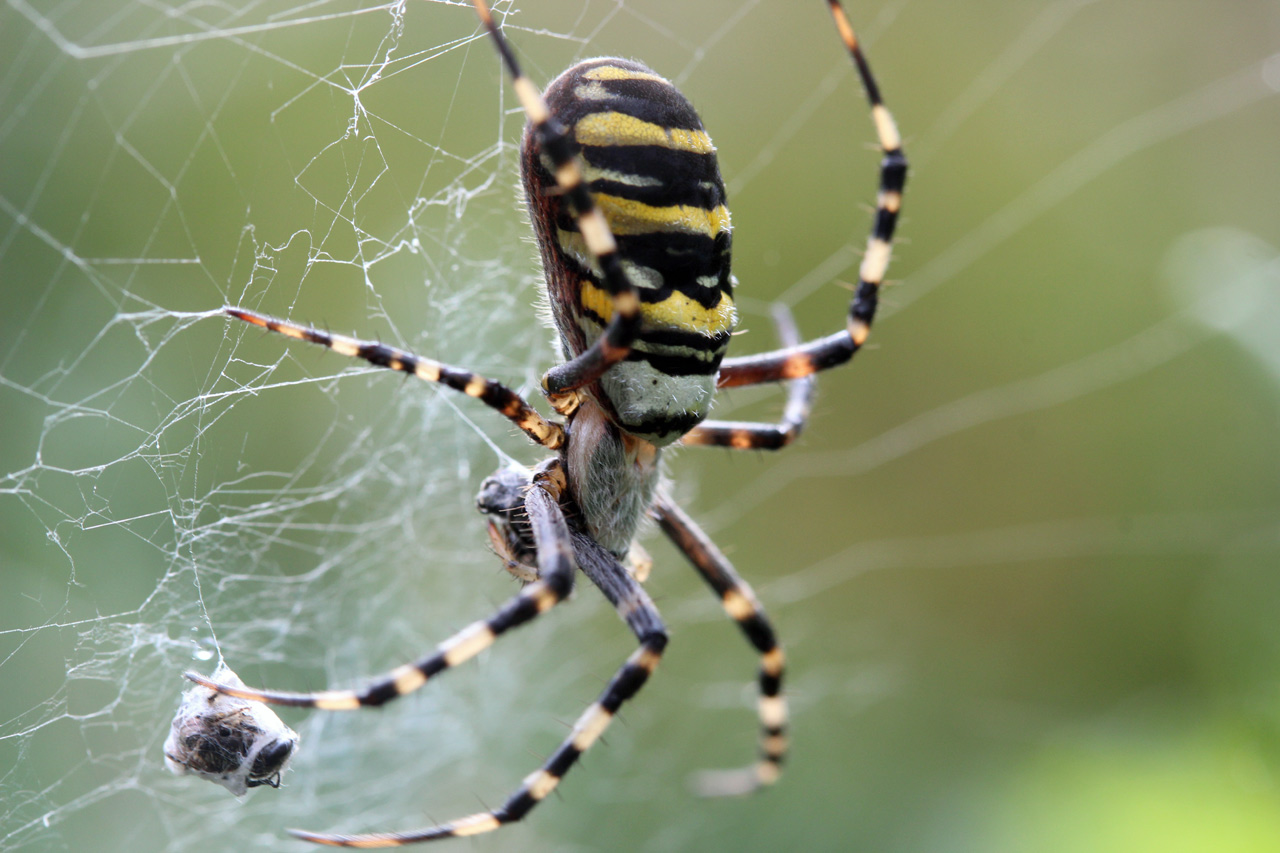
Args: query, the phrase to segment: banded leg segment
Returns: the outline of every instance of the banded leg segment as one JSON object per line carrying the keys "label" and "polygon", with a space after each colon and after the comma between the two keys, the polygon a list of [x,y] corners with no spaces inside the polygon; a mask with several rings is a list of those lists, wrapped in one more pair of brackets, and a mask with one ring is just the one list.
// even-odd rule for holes
{"label": "banded leg segment", "polygon": [[890,261],[892,240],[900,210],[908,165],[902,147],[901,138],[892,116],[883,103],[879,88],[839,0],[827,0],[838,32],[855,65],[867,97],[883,156],[880,166],[880,183],[873,224],[859,274],[859,283],[849,309],[845,330],[798,346],[746,357],[725,359],[721,364],[718,382],[719,387],[733,387],[792,379],[812,374],[848,362],[867,340],[877,307],[879,291]]}
{"label": "banded leg segment", "polygon": [[[776,424],[709,420],[703,422],[685,434],[680,442],[687,446],[714,446],[735,449],[751,449],[774,450],[783,448],[797,439],[807,423],[816,391],[816,376],[811,374],[788,381],[787,399],[782,421]],[[780,303],[774,307],[774,318],[780,340],[785,348],[799,345],[799,333],[789,309]]]}
{"label": "banded leg segment", "polygon": [[399,833],[356,835],[329,835],[290,830],[298,838],[326,845],[365,848],[392,847],[490,832],[522,819],[554,790],[583,753],[600,738],[624,702],[632,698],[656,669],[667,642],[666,630],[651,599],[616,559],[587,535],[574,531],[572,535],[574,553],[585,574],[599,587],[640,641],[640,645],[613,677],[601,695],[576,721],[570,734],[540,768],[525,778],[519,788],[499,807],[422,829]]}
{"label": "banded leg segment", "polygon": [[454,367],[379,343],[366,341],[327,332],[237,307],[225,307],[224,312],[232,317],[286,336],[319,344],[348,357],[360,358],[374,365],[410,374],[420,379],[444,385],[479,400],[511,421],[535,442],[549,449],[558,449],[564,444],[565,432],[560,424],[547,421],[520,396],[503,385],[461,368]]}
{"label": "banded leg segment", "polygon": [[347,710],[380,705],[415,691],[441,672],[473,658],[508,630],[531,620],[566,598],[572,589],[576,567],[568,528],[558,500],[565,487],[564,473],[557,460],[551,460],[537,473],[525,497],[525,507],[535,540],[540,579],[528,585],[488,619],[475,622],[441,644],[431,653],[412,663],[399,667],[359,690],[330,690],[311,693],[284,692],[220,683],[194,672],[184,673],[189,680],[220,693],[270,704],[331,710]]}
{"label": "banded leg segment", "polygon": [[522,73],[511,49],[499,30],[484,0],[472,0],[475,8],[491,37],[512,79],[512,84],[542,153],[549,159],[557,186],[573,212],[585,245],[600,266],[605,286],[613,300],[613,315],[600,337],[592,346],[569,361],[551,369],[543,376],[543,388],[553,406],[562,413],[576,398],[571,392],[595,381],[609,368],[629,356],[640,327],[640,301],[636,289],[622,268],[615,239],[602,212],[586,187],[576,144],[563,125],[552,113],[537,86]]}
{"label": "banded leg segment", "polygon": [[660,494],[652,507],[659,525],[670,539],[689,559],[702,577],[720,597],[725,611],[738,625],[748,640],[761,656],[759,676],[760,759],[752,766],[735,770],[706,772],[695,779],[695,786],[699,793],[708,796],[723,796],[744,794],[778,781],[788,748],[787,729],[788,715],[786,701],[782,693],[785,659],[768,619],[749,585],[738,576],[731,564],[692,519],[665,494]]}

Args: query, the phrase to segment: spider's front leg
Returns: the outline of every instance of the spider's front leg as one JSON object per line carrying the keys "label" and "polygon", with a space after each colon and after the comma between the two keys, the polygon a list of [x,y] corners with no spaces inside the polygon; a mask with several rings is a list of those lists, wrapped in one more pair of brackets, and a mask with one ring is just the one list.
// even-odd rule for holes
{"label": "spider's front leg", "polygon": [[844,330],[809,342],[757,355],[726,359],[721,363],[718,381],[719,387],[735,387],[800,378],[848,362],[867,340],[877,307],[879,294],[889,264],[894,231],[900,213],[908,166],[897,125],[884,103],[878,86],[839,0],[827,0],[837,29],[861,79],[883,155],[880,166],[880,184],[872,227],[859,273],[859,282],[849,309]]}
{"label": "spider's front leg", "polygon": [[383,704],[418,689],[438,674],[476,656],[508,630],[529,621],[566,598],[572,589],[576,567],[565,519],[559,503],[566,490],[564,471],[558,459],[550,459],[536,470],[522,496],[530,553],[536,558],[539,576],[489,618],[475,622],[439,645],[434,651],[414,662],[397,668],[359,690],[332,690],[309,693],[282,692],[221,683],[191,671],[185,674],[189,680],[223,694],[271,704],[332,710],[347,710]]}
{"label": "spider's front leg", "polygon": [[358,339],[325,331],[246,309],[228,306],[223,310],[227,315],[245,322],[288,337],[318,344],[348,357],[360,358],[373,365],[413,375],[422,380],[443,385],[477,399],[509,420],[535,442],[551,450],[559,449],[564,444],[565,434],[562,424],[547,421],[518,394],[500,383],[486,378],[469,370],[449,365],[377,342]]}
{"label": "spider's front leg", "polygon": [[583,174],[578,145],[566,127],[553,113],[537,86],[522,72],[513,52],[502,35],[484,0],[472,1],[511,77],[513,88],[528,119],[529,132],[550,164],[557,191],[565,200],[587,249],[599,265],[611,305],[611,316],[602,334],[590,347],[547,372],[542,381],[544,393],[558,413],[567,416],[576,404],[575,391],[591,383],[630,354],[641,325],[641,303],[636,287],[624,270],[616,241],[604,214],[590,192]]}

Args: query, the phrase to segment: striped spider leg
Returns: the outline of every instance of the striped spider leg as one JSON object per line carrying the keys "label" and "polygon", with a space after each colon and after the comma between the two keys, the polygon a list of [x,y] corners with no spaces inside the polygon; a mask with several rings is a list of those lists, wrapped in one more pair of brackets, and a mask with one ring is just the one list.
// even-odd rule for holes
{"label": "striped spider leg", "polygon": [[565,444],[565,430],[561,424],[548,421],[517,393],[503,385],[465,369],[452,366],[377,342],[367,341],[336,334],[237,307],[225,307],[224,312],[231,317],[292,338],[318,344],[345,356],[363,359],[373,365],[409,374],[426,381],[438,383],[477,399],[509,420],[537,444],[550,450],[559,450]]}
{"label": "striped spider leg", "polygon": [[473,0],[473,4],[493,41],[511,78],[512,86],[528,119],[529,133],[550,163],[555,184],[575,219],[585,247],[601,269],[603,282],[612,302],[612,317],[602,333],[591,346],[568,361],[549,370],[542,379],[543,389],[553,407],[561,414],[569,414],[576,406],[578,398],[573,392],[599,379],[609,368],[627,358],[639,332],[641,321],[641,303],[634,285],[623,269],[616,240],[603,213],[587,189],[576,144],[563,124],[552,112],[536,85],[523,74],[510,47],[502,36],[484,0]]}
{"label": "striped spider leg", "polygon": [[559,459],[553,457],[538,467],[525,494],[525,504],[531,536],[530,552],[535,555],[539,578],[526,586],[491,617],[473,623],[437,646],[433,651],[418,660],[395,669],[358,690],[328,690],[311,693],[297,693],[260,689],[218,682],[194,672],[184,673],[189,680],[223,694],[264,703],[327,710],[350,710],[381,705],[418,689],[440,673],[473,658],[508,630],[531,620],[565,599],[572,590],[576,568],[568,542],[567,530],[560,502],[567,497],[564,471]]}
{"label": "striped spider leg", "polygon": [[[691,429],[681,438],[682,445],[775,450],[786,446],[796,439],[807,422],[816,388],[815,373],[848,362],[868,337],[891,252],[892,239],[900,209],[907,168],[899,134],[839,0],[827,0],[833,20],[864,86],[883,155],[875,215],[845,331],[802,344],[789,311],[783,306],[775,306],[774,317],[783,348],[758,355],[725,359],[720,366],[716,387],[736,387],[779,381],[788,381],[787,402],[781,422],[776,424],[706,420]],[[651,511],[662,529],[721,598],[723,607],[762,656],[759,677],[761,736],[760,758],[753,768],[704,774],[696,784],[702,794],[741,794],[776,781],[787,749],[787,708],[781,689],[785,658],[772,629],[755,595],[705,533],[666,494],[658,496]]]}
{"label": "striped spider leg", "polygon": [[786,701],[782,693],[785,658],[771,625],[753,591],[709,538],[686,513],[665,494],[660,494],[651,510],[662,530],[692,563],[698,572],[720,598],[726,614],[738,624],[747,639],[760,654],[758,711],[761,725],[760,757],[753,766],[734,770],[705,772],[694,778],[695,791],[705,796],[728,796],[745,794],[778,781],[788,747],[786,732],[788,717]]}
{"label": "striped spider leg", "polygon": [[[726,359],[721,363],[716,387],[736,387],[803,378],[849,361],[867,340],[877,307],[879,292],[890,260],[892,240],[900,209],[908,165],[896,124],[884,104],[877,84],[839,0],[827,0],[835,25],[860,77],[870,108],[883,156],[880,166],[880,184],[873,223],[859,274],[859,282],[850,306],[845,330],[801,344],[789,344],[778,350],[749,356]],[[802,427],[808,412],[789,402],[782,425],[705,421],[686,434],[681,443],[688,445],[721,446],[737,449],[779,449],[791,441]]]}

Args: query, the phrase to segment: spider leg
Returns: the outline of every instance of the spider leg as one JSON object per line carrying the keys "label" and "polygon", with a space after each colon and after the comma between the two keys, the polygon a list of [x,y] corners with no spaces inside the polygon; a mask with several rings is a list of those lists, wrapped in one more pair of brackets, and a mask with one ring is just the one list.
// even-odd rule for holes
{"label": "spider leg", "polygon": [[720,597],[725,611],[738,625],[750,643],[761,655],[759,674],[760,757],[754,765],[736,770],[706,772],[694,778],[696,792],[707,796],[723,796],[744,794],[778,781],[788,748],[786,732],[788,717],[786,701],[782,689],[785,659],[768,619],[749,585],[738,576],[731,564],[695,522],[665,494],[660,494],[652,507],[659,526],[692,563],[702,577]]}
{"label": "spider leg", "polygon": [[576,568],[565,518],[558,502],[566,487],[563,471],[557,458],[546,462],[534,476],[524,502],[535,542],[540,578],[526,586],[488,619],[477,621],[442,643],[431,653],[412,663],[401,666],[358,690],[329,690],[312,693],[281,692],[221,683],[194,672],[185,672],[185,677],[198,684],[224,694],[264,703],[329,710],[347,710],[380,705],[416,690],[438,674],[476,656],[509,629],[528,622],[566,598],[572,589]]}
{"label": "spider leg", "polygon": [[570,734],[540,767],[525,779],[500,807],[421,829],[406,832],[357,835],[331,835],[289,830],[298,838],[326,845],[365,848],[402,846],[415,843],[486,833],[522,819],[557,787],[562,778],[588,748],[599,739],[624,702],[632,698],[656,669],[668,640],[666,629],[650,597],[615,558],[584,533],[573,531],[571,537],[578,564],[586,575],[597,585],[641,643],[617,672],[599,697],[576,721]]}
{"label": "spider leg", "polygon": [[720,366],[718,387],[736,387],[797,378],[840,365],[850,360],[867,339],[877,306],[879,291],[890,260],[892,239],[900,210],[907,169],[900,136],[892,116],[884,105],[877,84],[839,0],[827,0],[836,27],[856,67],[866,93],[883,156],[880,166],[880,183],[874,220],[859,274],[859,283],[850,306],[845,330],[806,343],[756,355],[725,359]]}
{"label": "spider leg", "polygon": [[546,420],[519,395],[501,384],[460,368],[454,367],[379,343],[366,341],[327,332],[237,307],[225,307],[225,313],[238,319],[293,338],[317,343],[343,355],[364,359],[374,365],[410,374],[427,381],[442,384],[479,400],[511,421],[535,442],[551,450],[561,448],[565,435],[562,425]]}
{"label": "spider leg", "polygon": [[593,345],[572,359],[549,370],[543,377],[543,389],[553,406],[564,415],[575,405],[576,397],[572,392],[596,380],[610,367],[628,357],[640,327],[640,300],[635,288],[621,266],[616,242],[603,213],[594,201],[584,182],[576,144],[558,119],[553,115],[537,86],[522,73],[511,49],[501,34],[484,0],[472,0],[477,12],[490,35],[512,79],[512,85],[543,153],[549,158],[557,185],[574,213],[584,243],[601,268],[605,286],[613,300],[612,316],[600,337]]}
{"label": "spider leg", "polygon": [[[782,420],[776,424],[706,420],[681,437],[681,444],[688,446],[715,446],[736,449],[780,449],[792,443],[800,434],[807,423],[816,391],[816,376],[811,374],[788,380],[788,394]],[[793,347],[799,344],[799,333],[789,309],[783,304],[774,305],[774,318],[780,340],[785,347]]]}

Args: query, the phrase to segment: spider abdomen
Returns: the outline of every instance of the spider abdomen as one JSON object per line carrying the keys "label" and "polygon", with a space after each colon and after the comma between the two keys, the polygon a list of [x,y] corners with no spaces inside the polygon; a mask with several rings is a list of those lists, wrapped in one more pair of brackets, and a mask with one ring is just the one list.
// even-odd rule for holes
{"label": "spider abdomen", "polygon": [[[673,442],[708,415],[718,370],[736,321],[730,272],[731,225],[714,148],[694,108],[674,86],[640,63],[610,58],[586,60],[565,71],[547,87],[546,102],[580,150],[584,180],[617,241],[619,259],[641,300],[641,329],[627,359],[615,365],[587,389],[619,429],[660,446]],[[613,303],[595,258],[590,254],[533,133],[525,131],[521,174],[545,272],[550,305],[565,356],[571,358],[589,347],[612,317]]]}

